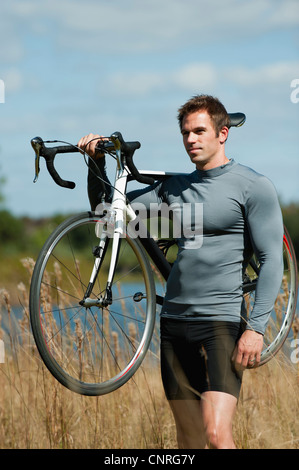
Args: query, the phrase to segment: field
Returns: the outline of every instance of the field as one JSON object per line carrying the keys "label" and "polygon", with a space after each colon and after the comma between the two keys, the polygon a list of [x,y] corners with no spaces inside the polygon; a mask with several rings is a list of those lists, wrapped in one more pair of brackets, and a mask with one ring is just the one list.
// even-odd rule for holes
{"label": "field", "polygon": [[[28,305],[28,287],[20,283],[11,295],[9,290],[2,289],[0,293],[1,317],[0,326],[5,324],[10,326],[9,332],[14,332],[12,299],[17,297],[22,309],[22,316],[18,325],[18,335],[4,333],[4,328],[0,329],[0,335],[5,340],[6,353],[5,362],[0,365],[0,448],[5,449],[176,449],[175,427],[172,416],[164,396],[160,378],[159,364],[145,361],[144,365],[126,385],[111,394],[99,397],[85,397],[71,392],[59,384],[51,375],[41,361],[29,330]],[[282,351],[267,364],[257,369],[245,372],[244,383],[234,423],[234,434],[237,447],[243,449],[299,449],[299,365],[290,362],[290,351]]]}

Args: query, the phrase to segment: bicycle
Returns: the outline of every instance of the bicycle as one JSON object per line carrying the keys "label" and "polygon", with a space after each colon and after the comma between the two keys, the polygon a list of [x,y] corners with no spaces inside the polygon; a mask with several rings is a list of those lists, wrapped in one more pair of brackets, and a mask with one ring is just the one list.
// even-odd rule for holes
{"label": "bicycle", "polygon": [[[139,171],[133,161],[134,152],[140,147],[140,142],[125,142],[121,134],[117,132],[99,143],[99,150],[112,157],[116,163],[115,181],[112,185],[113,196],[111,205],[102,204],[100,212],[87,211],[68,218],[56,228],[46,241],[37,259],[32,277],[30,289],[30,321],[35,342],[42,359],[49,370],[60,383],[74,392],[85,395],[102,395],[118,389],[132,377],[140,366],[149,350],[156,321],[156,306],[163,304],[163,296],[156,292],[157,282],[156,271],[166,282],[171,269],[171,261],[168,257],[169,240],[154,240],[149,233],[144,237],[140,237],[129,224],[138,217],[126,197],[127,182],[134,180],[144,184],[151,184],[155,181],[170,177],[174,173],[145,171]],[[260,364],[265,364],[279,351],[288,336],[295,314],[297,294],[297,270],[295,253],[289,234],[285,228],[284,237],[284,277],[264,339],[265,344]],[[35,182],[38,178],[40,157],[45,158],[48,171],[58,185],[71,189],[75,187],[75,183],[62,179],[55,169],[54,162],[56,154],[83,151],[70,144],[51,147],[44,144],[67,144],[60,141],[43,141],[39,136],[30,141],[35,152]],[[254,300],[254,293],[259,271],[258,264],[254,257],[250,261],[243,282],[243,292],[246,309],[251,310]],[[241,113],[230,114],[231,126],[238,127],[244,123],[245,115]],[[104,191],[103,180],[99,174],[99,183]]]}

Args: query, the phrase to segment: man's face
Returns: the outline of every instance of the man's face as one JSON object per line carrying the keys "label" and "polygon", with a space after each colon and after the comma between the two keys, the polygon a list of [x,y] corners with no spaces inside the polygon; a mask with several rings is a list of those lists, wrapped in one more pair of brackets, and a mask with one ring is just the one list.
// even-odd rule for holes
{"label": "man's face", "polygon": [[217,136],[210,117],[206,111],[198,111],[185,116],[182,123],[182,132],[184,145],[191,160],[196,165],[197,169],[208,169],[222,164],[225,157],[224,152],[224,143],[227,137],[228,129],[224,128],[220,131],[219,136]]}

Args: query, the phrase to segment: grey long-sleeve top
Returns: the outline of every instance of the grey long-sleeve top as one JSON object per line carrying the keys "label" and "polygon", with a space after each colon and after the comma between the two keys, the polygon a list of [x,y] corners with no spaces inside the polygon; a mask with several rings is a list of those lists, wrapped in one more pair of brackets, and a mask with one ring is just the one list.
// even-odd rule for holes
{"label": "grey long-sleeve top", "polygon": [[[201,207],[202,211],[191,210],[191,234],[197,231],[196,238],[192,239],[189,229],[187,236],[182,233],[177,239],[179,251],[167,282],[167,290],[162,312],[163,316],[179,319],[191,320],[195,319],[229,321],[239,321],[244,313],[242,309],[242,276],[248,260],[254,250],[261,265],[256,291],[254,307],[249,318],[247,327],[263,334],[281,283],[283,266],[282,253],[283,227],[281,212],[276,192],[272,183],[264,176],[247,167],[230,160],[226,165],[204,171],[196,170],[190,174],[176,175],[162,182],[129,193],[128,198],[134,203],[141,203],[148,208],[154,203],[164,203],[181,208],[178,220],[184,221],[184,207]],[[93,210],[100,201],[99,185],[91,172],[88,178],[88,193]],[[98,164],[103,173],[104,167],[104,159],[100,159]]]}

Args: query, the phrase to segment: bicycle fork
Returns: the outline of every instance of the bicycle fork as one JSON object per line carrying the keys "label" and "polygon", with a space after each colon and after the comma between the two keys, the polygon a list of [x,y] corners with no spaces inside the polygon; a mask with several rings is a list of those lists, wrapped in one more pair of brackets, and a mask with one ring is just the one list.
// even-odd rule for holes
{"label": "bicycle fork", "polygon": [[93,248],[93,254],[95,258],[94,264],[90,279],[83,300],[78,303],[86,308],[94,306],[101,307],[106,307],[112,303],[111,282],[107,282],[106,289],[104,295],[101,292],[97,298],[91,298],[90,296],[92,292],[100,269],[105,256],[106,251],[109,243],[107,228],[102,222],[97,221],[95,231],[101,231],[100,240],[97,246]]}
{"label": "bicycle fork", "polygon": [[[95,225],[96,234],[99,239],[99,244],[92,250],[95,257],[95,261],[89,283],[83,299],[79,304],[87,308],[94,306],[99,307],[107,307],[112,304],[112,285],[120,247],[121,239],[124,235],[124,214],[129,213],[130,217],[134,217],[135,213],[130,211],[130,208],[127,208],[124,194],[127,178],[127,172],[123,170],[117,180],[118,191],[113,192],[115,195],[111,205],[103,203],[97,207],[96,212],[101,211],[100,219]],[[97,278],[100,269],[103,262],[108,245],[112,237],[112,248],[109,268],[106,286],[104,291],[96,298],[91,298],[90,296]]]}

